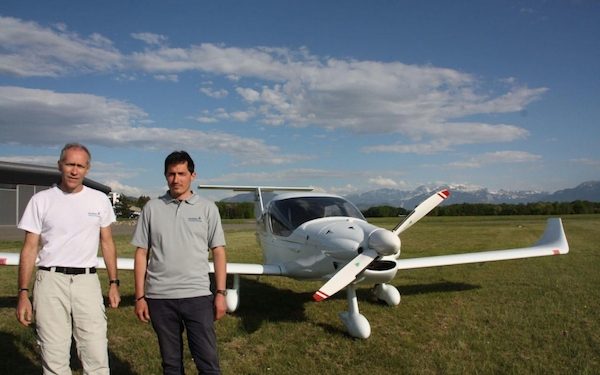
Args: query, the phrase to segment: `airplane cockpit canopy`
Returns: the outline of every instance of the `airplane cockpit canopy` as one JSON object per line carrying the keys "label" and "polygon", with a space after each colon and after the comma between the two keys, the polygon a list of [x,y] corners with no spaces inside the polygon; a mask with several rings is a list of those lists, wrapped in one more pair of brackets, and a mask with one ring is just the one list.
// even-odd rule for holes
{"label": "airplane cockpit canopy", "polygon": [[282,236],[288,236],[299,226],[308,221],[320,218],[336,216],[349,217],[365,220],[361,212],[352,204],[341,197],[315,196],[313,197],[297,197],[272,201],[269,209],[272,229],[274,234]]}

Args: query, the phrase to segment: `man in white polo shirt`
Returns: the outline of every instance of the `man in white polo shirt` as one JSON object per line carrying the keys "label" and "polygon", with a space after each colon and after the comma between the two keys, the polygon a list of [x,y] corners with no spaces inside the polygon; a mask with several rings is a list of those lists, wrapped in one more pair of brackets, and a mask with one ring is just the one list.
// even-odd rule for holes
{"label": "man in white polo shirt", "polygon": [[[101,287],[96,272],[98,247],[100,243],[109,279],[108,304],[115,309],[120,303],[116,263],[116,251],[112,236],[110,224],[116,219],[108,197],[103,193],[83,185],[83,181],[89,170],[91,157],[87,148],[81,144],[71,143],[63,147],[57,167],[61,173],[61,184],[35,194],[29,202],[18,227],[26,232],[19,265],[17,319],[24,327],[31,324],[34,311],[44,374],[71,374],[70,363],[71,339],[75,338],[80,360],[85,374],[109,374],[107,342],[107,324]],[[33,292],[33,310],[29,297],[29,287],[33,270],[39,257]],[[42,247],[38,254],[40,242]]]}

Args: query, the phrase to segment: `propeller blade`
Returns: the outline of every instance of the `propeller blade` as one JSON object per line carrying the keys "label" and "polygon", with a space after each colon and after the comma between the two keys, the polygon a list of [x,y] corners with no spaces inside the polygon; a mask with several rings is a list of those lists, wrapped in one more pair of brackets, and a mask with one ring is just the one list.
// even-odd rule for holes
{"label": "propeller blade", "polygon": [[313,295],[313,299],[318,302],[323,300],[333,295],[354,281],[357,275],[365,269],[379,254],[374,250],[370,249],[358,255],[336,273]]}
{"label": "propeller blade", "polygon": [[394,228],[392,232],[396,235],[400,234],[422,218],[426,215],[443,201],[450,196],[450,192],[446,189],[444,189],[435,193],[417,206],[399,225]]}

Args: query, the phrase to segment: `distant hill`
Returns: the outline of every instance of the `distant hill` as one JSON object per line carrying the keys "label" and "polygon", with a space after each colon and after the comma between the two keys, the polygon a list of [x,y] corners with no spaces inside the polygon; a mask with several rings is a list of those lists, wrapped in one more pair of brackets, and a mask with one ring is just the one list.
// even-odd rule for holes
{"label": "distant hill", "polygon": [[585,200],[595,202],[600,202],[600,181],[589,181],[581,184],[576,187],[557,191],[553,193],[534,191],[509,191],[505,190],[491,191],[486,188],[474,188],[462,185],[451,185],[432,187],[422,186],[412,191],[404,191],[392,189],[379,189],[360,194],[349,194],[345,197],[361,209],[382,205],[387,205],[404,208],[410,210],[436,191],[445,188],[449,189],[452,195],[442,204],[447,205],[465,203],[482,203],[499,204],[506,203],[510,204],[529,203],[544,201],[551,202],[569,202],[577,200]]}
{"label": "distant hill", "polygon": [[[443,204],[447,205],[465,203],[484,203],[497,204],[506,203],[510,204],[529,203],[544,201],[551,202],[569,202],[577,200],[584,200],[594,202],[600,202],[600,181],[589,181],[580,184],[576,187],[557,191],[552,193],[535,191],[509,191],[505,190],[491,191],[486,188],[475,188],[464,185],[422,186],[410,191],[394,189],[379,189],[357,194],[346,195],[345,198],[354,203],[359,209],[363,210],[375,206],[387,205],[404,208],[410,210],[436,191],[446,188],[450,190],[451,195]],[[253,193],[244,193],[222,200],[226,202],[246,202],[253,201]],[[272,193],[265,193],[265,201],[269,201],[273,195]]]}

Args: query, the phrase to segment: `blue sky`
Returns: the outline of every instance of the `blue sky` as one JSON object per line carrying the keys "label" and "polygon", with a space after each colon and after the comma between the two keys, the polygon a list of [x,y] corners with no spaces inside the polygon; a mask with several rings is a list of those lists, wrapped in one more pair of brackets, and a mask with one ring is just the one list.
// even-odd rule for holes
{"label": "blue sky", "polygon": [[407,190],[423,185],[460,184],[498,189],[555,191],[600,178],[600,3],[596,1],[485,1],[476,2],[342,1],[50,1],[4,0],[0,4],[0,160],[53,165],[64,142],[78,141],[89,146],[93,156],[90,177],[128,195],[158,195],[167,188],[161,171],[164,157],[173,150],[186,149],[197,162],[198,183],[250,185],[313,186],[328,192],[347,194],[385,187]]}

